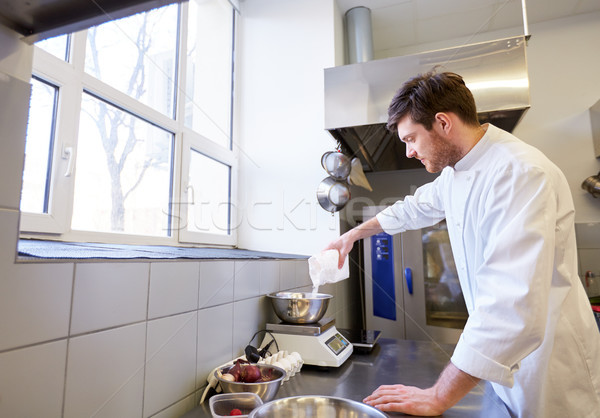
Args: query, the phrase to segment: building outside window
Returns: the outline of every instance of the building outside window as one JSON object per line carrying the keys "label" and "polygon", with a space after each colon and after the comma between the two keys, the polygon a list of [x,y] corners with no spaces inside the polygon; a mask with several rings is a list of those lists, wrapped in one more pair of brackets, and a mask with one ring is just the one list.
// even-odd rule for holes
{"label": "building outside window", "polygon": [[227,0],[192,0],[186,3],[169,5],[75,33],[42,41],[35,46],[31,97],[21,204],[21,236],[48,239],[143,244],[167,244],[194,243],[231,246],[236,245],[234,199],[237,174],[236,153],[231,133],[236,10]]}

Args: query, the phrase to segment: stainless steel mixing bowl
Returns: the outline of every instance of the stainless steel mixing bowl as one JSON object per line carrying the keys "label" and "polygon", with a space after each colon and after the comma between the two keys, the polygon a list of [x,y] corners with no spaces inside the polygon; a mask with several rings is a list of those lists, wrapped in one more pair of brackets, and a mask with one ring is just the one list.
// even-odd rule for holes
{"label": "stainless steel mixing bowl", "polygon": [[272,418],[311,418],[316,417],[339,418],[345,418],[349,417],[356,418],[387,418],[386,414],[368,405],[355,401],[336,397],[322,396],[298,396],[293,397],[277,399],[262,405],[255,409],[250,413],[249,418],[261,418],[265,417]]}
{"label": "stainless steel mixing bowl", "polygon": [[[253,393],[259,396],[263,402],[268,402],[274,398],[281,385],[286,374],[285,370],[276,366],[264,364],[257,364],[263,374],[271,369],[274,379],[266,382],[247,383],[239,382],[233,382],[222,379],[219,375],[218,371],[214,371],[214,376],[218,381],[224,393],[239,393],[246,392]],[[225,366],[220,371],[225,374],[231,366]]]}
{"label": "stainless steel mixing bowl", "polygon": [[309,324],[318,322],[326,313],[330,300],[333,296],[328,294],[318,293],[288,292],[278,292],[267,295],[270,299],[276,315],[284,322],[296,324]]}

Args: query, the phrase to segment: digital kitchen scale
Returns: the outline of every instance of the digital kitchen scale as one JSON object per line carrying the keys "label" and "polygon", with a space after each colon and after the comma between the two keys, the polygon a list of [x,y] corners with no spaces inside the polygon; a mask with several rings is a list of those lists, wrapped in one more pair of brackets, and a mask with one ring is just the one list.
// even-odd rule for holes
{"label": "digital kitchen scale", "polygon": [[382,332],[378,330],[354,329],[339,329],[339,332],[347,339],[348,339],[355,348],[362,351],[367,352],[372,350],[377,342]]}
{"label": "digital kitchen scale", "polygon": [[[293,324],[282,322],[275,324],[267,324],[265,329],[272,334],[280,350],[284,350],[290,353],[294,352],[298,352],[302,358],[305,364],[320,366],[339,367],[349,358],[353,351],[353,346],[335,327],[335,322],[334,318],[324,318],[320,321],[313,324]],[[261,345],[264,346],[272,339],[267,333]]]}

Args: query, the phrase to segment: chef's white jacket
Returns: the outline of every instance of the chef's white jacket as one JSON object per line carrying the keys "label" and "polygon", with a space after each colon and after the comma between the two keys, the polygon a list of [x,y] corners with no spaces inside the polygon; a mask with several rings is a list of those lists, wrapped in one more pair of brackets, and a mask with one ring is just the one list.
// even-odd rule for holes
{"label": "chef's white jacket", "polygon": [[473,149],[452,168],[447,166],[436,180],[417,189],[415,193],[378,214],[377,218],[386,233],[392,234],[433,225],[445,218],[462,289],[469,314],[469,318],[451,359],[452,363],[464,372],[490,382],[513,416],[526,417],[600,417],[600,336],[588,299],[578,276],[573,203],[569,187],[563,173],[539,151],[493,125],[487,125],[486,133]]}

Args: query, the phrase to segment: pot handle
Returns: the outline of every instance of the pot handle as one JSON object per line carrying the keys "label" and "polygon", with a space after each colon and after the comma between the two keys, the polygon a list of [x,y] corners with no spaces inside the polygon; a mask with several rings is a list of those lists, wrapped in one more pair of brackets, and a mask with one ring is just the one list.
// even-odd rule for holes
{"label": "pot handle", "polygon": [[407,286],[409,294],[413,295],[413,281],[412,272],[411,268],[406,267],[404,271]]}

